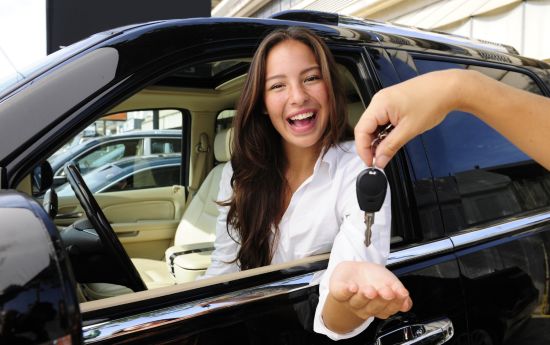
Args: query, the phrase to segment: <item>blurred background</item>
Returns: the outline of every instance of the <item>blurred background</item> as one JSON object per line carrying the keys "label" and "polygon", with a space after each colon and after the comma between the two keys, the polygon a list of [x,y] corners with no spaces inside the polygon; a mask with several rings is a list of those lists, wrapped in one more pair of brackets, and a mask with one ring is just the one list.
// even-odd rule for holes
{"label": "blurred background", "polygon": [[268,17],[272,14],[283,10],[294,9],[314,10],[332,12],[353,16],[388,22],[448,33],[510,45],[522,55],[539,59],[550,61],[550,20],[550,1],[545,0],[387,0],[224,0],[216,4],[213,2],[212,16]]}

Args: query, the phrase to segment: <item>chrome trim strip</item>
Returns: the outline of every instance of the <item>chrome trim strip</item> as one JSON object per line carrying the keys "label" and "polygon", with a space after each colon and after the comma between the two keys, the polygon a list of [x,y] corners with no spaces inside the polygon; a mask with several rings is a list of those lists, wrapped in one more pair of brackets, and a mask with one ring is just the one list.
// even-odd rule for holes
{"label": "chrome trim strip", "polygon": [[387,262],[387,266],[391,267],[391,266],[404,263],[411,260],[447,251],[452,251],[453,247],[452,242],[448,239],[442,239],[416,246],[395,251],[390,253]]}
{"label": "chrome trim strip", "polygon": [[550,212],[546,211],[545,213],[540,213],[535,215],[529,216],[488,227],[471,229],[466,232],[459,233],[450,237],[456,249],[479,242],[486,241],[507,235],[511,235],[517,232],[526,232],[522,229],[534,227],[547,223],[550,225]]}
{"label": "chrome trim strip", "polygon": [[115,338],[119,336],[129,334],[147,329],[169,324],[226,308],[244,304],[252,301],[259,300],[299,290],[308,287],[312,283],[319,282],[314,279],[316,273],[309,273],[307,274],[256,287],[246,289],[223,295],[200,300],[143,313],[121,319],[104,322],[98,324],[83,327],[83,338],[85,344],[91,344],[97,342]]}
{"label": "chrome trim strip", "polygon": [[[83,327],[84,343],[89,344],[114,338],[142,330],[172,323],[191,318],[225,308],[237,306],[250,302],[296,291],[319,283],[319,274],[323,271],[318,271],[260,286],[246,289],[223,295],[151,311],[121,319],[104,322],[94,325]],[[390,254],[387,265],[393,265],[426,255],[433,254],[452,249],[452,244],[448,238],[415,247],[397,251]]]}

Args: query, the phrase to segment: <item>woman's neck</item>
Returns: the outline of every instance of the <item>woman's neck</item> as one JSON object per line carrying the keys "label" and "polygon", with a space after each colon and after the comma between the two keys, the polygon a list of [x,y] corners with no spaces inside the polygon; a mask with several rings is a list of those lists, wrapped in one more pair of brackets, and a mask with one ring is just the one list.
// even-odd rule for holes
{"label": "woman's neck", "polygon": [[312,175],[315,164],[321,151],[321,147],[320,146],[305,148],[300,148],[293,146],[285,146],[284,148],[287,166],[286,167],[285,176],[292,195],[296,190],[308,177]]}

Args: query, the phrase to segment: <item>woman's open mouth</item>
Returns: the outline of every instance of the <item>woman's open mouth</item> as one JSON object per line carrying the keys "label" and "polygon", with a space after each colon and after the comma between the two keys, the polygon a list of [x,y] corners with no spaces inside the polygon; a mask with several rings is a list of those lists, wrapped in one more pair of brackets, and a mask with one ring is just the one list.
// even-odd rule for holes
{"label": "woman's open mouth", "polygon": [[287,120],[289,124],[293,127],[297,129],[302,129],[312,125],[313,124],[316,117],[317,113],[312,111],[310,112],[306,112],[298,114],[288,118]]}

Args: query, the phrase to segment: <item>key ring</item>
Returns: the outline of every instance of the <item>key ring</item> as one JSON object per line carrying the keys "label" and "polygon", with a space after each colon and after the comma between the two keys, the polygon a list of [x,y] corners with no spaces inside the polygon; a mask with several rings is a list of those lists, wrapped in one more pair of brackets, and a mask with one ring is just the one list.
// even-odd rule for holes
{"label": "key ring", "polygon": [[375,139],[371,142],[371,147],[373,159],[373,167],[375,167],[375,163],[376,157],[375,155],[377,146],[379,145],[381,141],[385,139],[393,129],[394,127],[391,123],[384,127],[383,129],[379,130],[377,135]]}

